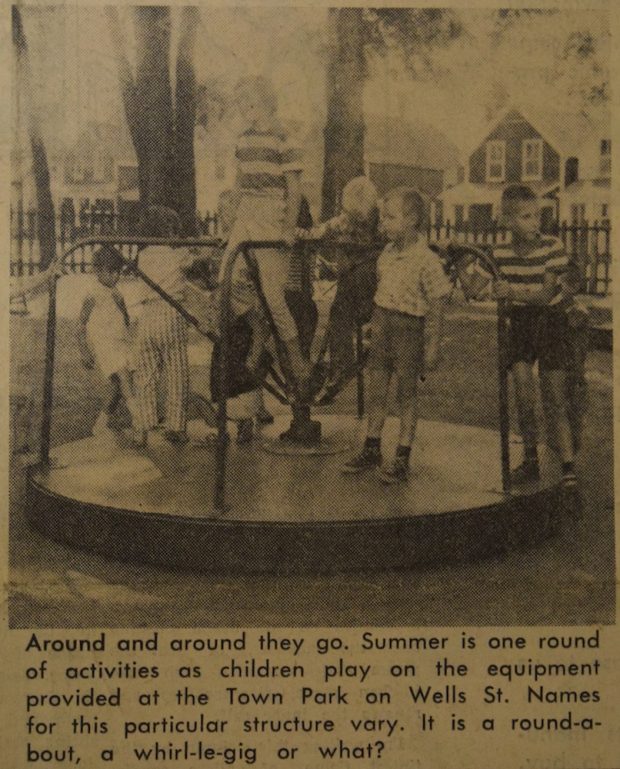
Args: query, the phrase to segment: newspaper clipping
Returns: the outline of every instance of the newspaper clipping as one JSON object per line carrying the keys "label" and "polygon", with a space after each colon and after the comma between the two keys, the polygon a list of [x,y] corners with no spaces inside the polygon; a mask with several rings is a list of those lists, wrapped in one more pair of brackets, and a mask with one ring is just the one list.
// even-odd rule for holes
{"label": "newspaper clipping", "polygon": [[182,5],[18,2],[2,4],[4,273],[2,356],[5,492],[0,764],[7,769],[77,766],[87,769],[188,769],[238,767],[309,769],[618,769],[620,752],[614,465],[613,307],[617,213],[611,170],[618,126],[614,34],[620,27],[620,6],[601,0],[528,4],[506,0],[506,7],[483,4],[364,6],[259,3]]}

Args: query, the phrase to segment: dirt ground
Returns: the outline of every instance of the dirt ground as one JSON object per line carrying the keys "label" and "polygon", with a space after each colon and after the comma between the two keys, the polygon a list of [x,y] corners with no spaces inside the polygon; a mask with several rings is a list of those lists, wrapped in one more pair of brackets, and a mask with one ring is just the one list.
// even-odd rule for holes
{"label": "dirt ground", "polygon": [[[578,466],[584,509],[582,519],[567,519],[560,533],[537,547],[474,563],[429,567],[407,572],[385,571],[324,576],[240,576],[181,573],[110,561],[52,543],[28,529],[23,518],[24,462],[16,458],[11,470],[10,503],[10,544],[11,578],[10,621],[12,627],[148,627],[418,625],[523,625],[612,623],[615,618],[615,572],[614,559],[611,353],[592,351],[588,365],[590,400],[584,443]],[[467,311],[456,311],[447,322],[444,361],[440,370],[426,379],[421,398],[422,417],[488,427],[496,426],[495,326],[492,320]],[[71,322],[64,320],[59,325],[53,443],[59,443],[88,435],[100,406],[101,382],[80,367]],[[11,377],[13,392],[33,392],[37,399],[41,390],[44,331],[42,321],[30,318],[14,319]],[[353,411],[354,391],[351,386],[330,410]]]}

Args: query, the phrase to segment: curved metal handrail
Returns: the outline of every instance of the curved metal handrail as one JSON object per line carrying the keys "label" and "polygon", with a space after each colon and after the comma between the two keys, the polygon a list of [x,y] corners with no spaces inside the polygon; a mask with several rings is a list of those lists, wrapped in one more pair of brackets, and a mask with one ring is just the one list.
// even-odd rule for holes
{"label": "curved metal handrail", "polygon": [[[218,436],[216,447],[216,474],[214,498],[214,508],[221,511],[225,509],[226,461],[228,439],[227,430],[227,403],[228,383],[227,370],[230,347],[230,326],[232,279],[234,267],[239,256],[243,255],[256,282],[256,287],[264,303],[261,286],[254,275],[249,250],[280,248],[286,245],[283,241],[245,241],[236,245],[226,261],[220,287],[220,302],[218,323],[219,338],[202,329],[198,320],[185,307],[142,271],[134,261],[121,254],[123,260],[133,273],[183,316],[185,320],[213,341],[219,341],[221,351],[218,371],[220,394],[217,419]],[[60,275],[55,274],[50,281],[46,337],[46,354],[43,390],[43,408],[39,462],[43,468],[49,467],[50,453],[54,374],[57,307],[57,283]],[[101,235],[89,237],[76,242],[54,261],[61,266],[67,258],[77,250],[103,244],[140,247],[159,245],[191,247],[225,247],[224,240],[209,238],[152,238],[132,236]],[[284,402],[278,391],[265,383],[268,389],[277,397]]]}

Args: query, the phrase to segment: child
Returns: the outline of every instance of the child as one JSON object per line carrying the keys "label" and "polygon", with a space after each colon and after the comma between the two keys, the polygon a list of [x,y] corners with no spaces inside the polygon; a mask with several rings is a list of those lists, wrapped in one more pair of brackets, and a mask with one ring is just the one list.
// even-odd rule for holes
{"label": "child", "polygon": [[[244,125],[236,147],[238,171],[235,191],[238,195],[239,201],[222,268],[224,269],[236,245],[245,240],[274,240],[292,242],[299,208],[301,167],[299,163],[299,152],[288,145],[286,137],[277,116],[277,99],[272,84],[265,77],[251,76],[240,79],[235,90],[235,100]],[[290,252],[286,249],[262,249],[256,252],[261,286],[279,336],[283,344],[292,375],[300,391],[306,389],[310,374],[310,361],[301,351],[297,328],[286,302],[285,290],[289,272]],[[232,280],[241,290],[250,283],[243,258],[238,258]]]}
{"label": "child", "polygon": [[495,248],[494,253],[504,278],[494,284],[494,296],[511,301],[510,317],[511,341],[510,361],[515,384],[519,423],[524,445],[524,462],[512,472],[512,481],[516,484],[539,480],[540,475],[537,448],[537,436],[533,366],[538,361],[540,381],[547,421],[548,433],[553,436],[562,462],[563,484],[566,488],[575,487],[574,448],[566,399],[567,373],[569,361],[568,338],[568,320],[564,308],[571,281],[567,279],[568,261],[560,239],[540,235],[540,206],[536,195],[528,186],[510,185],[502,194],[502,215],[512,234],[512,245]]}
{"label": "child", "polygon": [[[404,482],[408,477],[410,452],[415,435],[417,419],[417,382],[423,370],[434,370],[438,362],[443,310],[443,306],[451,288],[438,257],[427,247],[422,234],[425,221],[425,204],[421,195],[411,188],[396,188],[385,197],[382,215],[382,223],[389,242],[381,254],[377,263],[378,282],[371,325],[372,331],[369,361],[369,405],[367,437],[362,451],[344,465],[343,473],[358,473],[381,466],[381,435],[387,412],[387,399],[392,374],[396,375],[398,390],[398,407],[400,422],[399,442],[393,464],[381,472],[381,479],[386,483]],[[429,341],[425,347],[425,331]]]}
{"label": "child", "polygon": [[[231,324],[228,331],[229,344],[226,373],[227,385],[227,398],[230,397],[229,408],[230,416],[237,421],[237,443],[242,444],[250,442],[253,436],[254,417],[261,423],[261,409],[264,409],[262,398],[262,384],[273,359],[264,346],[269,336],[269,329],[257,298],[251,304],[242,304],[235,300],[231,302]],[[217,403],[221,397],[220,378],[221,354],[221,345],[218,339],[214,345],[211,361],[210,383],[212,400]]]}
{"label": "child", "polygon": [[[141,284],[143,288],[140,303],[141,313],[137,323],[136,350],[137,429],[134,436],[134,443],[139,446],[146,445],[148,431],[159,425],[158,400],[163,394],[163,422],[165,439],[174,444],[184,444],[188,440],[186,430],[189,387],[189,372],[187,346],[187,323],[177,310],[145,284]],[[184,299],[185,288],[183,270],[193,258],[185,250],[162,246],[149,246],[140,251],[138,267],[173,298],[180,302]],[[179,218],[175,212],[163,206],[152,206],[146,209],[142,223],[143,235],[156,238],[178,237],[180,229]]]}
{"label": "child", "polygon": [[96,430],[112,426],[112,417],[123,398],[132,416],[134,412],[131,381],[130,358],[129,318],[123,297],[116,288],[123,265],[123,257],[113,246],[105,245],[94,252],[92,266],[97,282],[84,301],[81,309],[78,339],[82,362],[85,368],[91,369],[96,365],[107,380],[109,392],[107,405],[97,421]]}
{"label": "child", "polygon": [[[226,240],[230,238],[236,215],[241,199],[241,192],[232,190],[226,190],[220,194],[218,204],[218,219],[222,236]],[[237,301],[233,298],[233,307],[257,307],[257,300],[254,283],[249,280],[241,286],[238,280],[233,286],[233,291]],[[263,425],[274,423],[274,417],[266,407],[264,402],[262,389],[257,391],[258,409],[255,415],[258,422]],[[250,427],[240,428],[241,435],[245,431],[249,436],[251,432]],[[213,329],[217,333],[219,329]],[[238,265],[244,268],[245,265]]]}
{"label": "child", "polygon": [[373,299],[376,288],[376,264],[383,242],[378,230],[379,217],[377,190],[368,177],[360,176],[349,181],[343,190],[341,211],[339,215],[311,229],[306,233],[299,233],[304,237],[314,239],[326,239],[327,245],[336,250],[337,282],[336,294],[330,309],[328,338],[330,365],[329,376],[322,396],[318,401],[322,406],[330,403],[346,381],[354,374],[356,366],[353,344],[353,336],[358,325],[368,323],[372,313]]}

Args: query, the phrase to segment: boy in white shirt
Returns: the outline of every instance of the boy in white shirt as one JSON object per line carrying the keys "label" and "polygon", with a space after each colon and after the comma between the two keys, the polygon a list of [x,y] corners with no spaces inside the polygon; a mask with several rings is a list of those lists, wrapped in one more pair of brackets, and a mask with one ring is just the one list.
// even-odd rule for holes
{"label": "boy in white shirt", "polygon": [[451,286],[438,257],[428,247],[424,239],[425,205],[422,196],[412,188],[397,188],[386,195],[381,216],[382,224],[389,241],[377,263],[378,282],[371,325],[372,331],[369,361],[369,403],[367,436],[363,449],[343,466],[343,473],[358,473],[381,466],[381,436],[387,413],[387,399],[392,376],[396,375],[398,387],[398,407],[400,422],[399,441],[394,462],[380,473],[384,483],[406,482],[409,472],[409,459],[417,424],[417,382],[424,370],[434,370],[438,363],[444,303]]}

